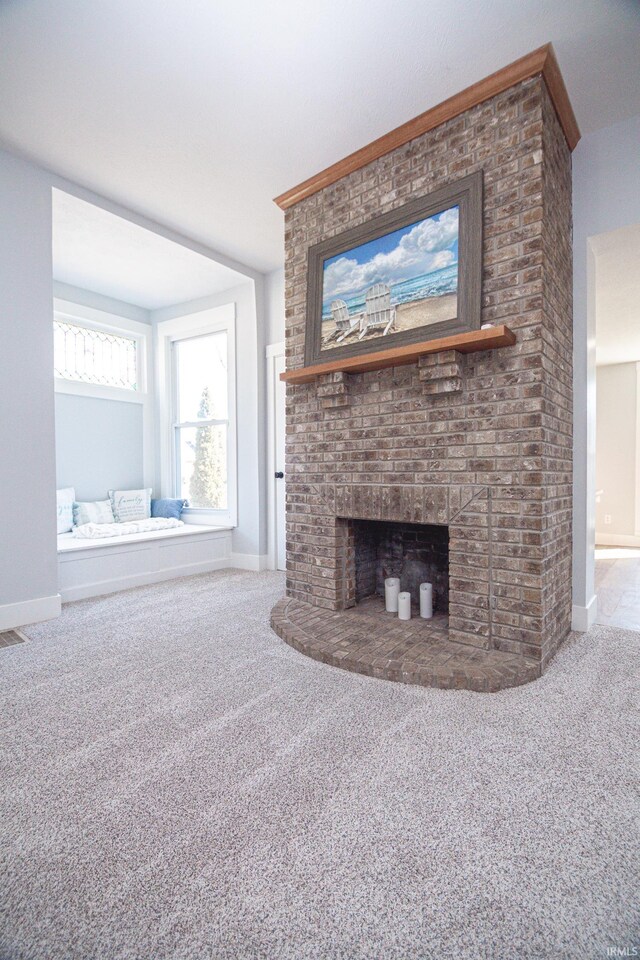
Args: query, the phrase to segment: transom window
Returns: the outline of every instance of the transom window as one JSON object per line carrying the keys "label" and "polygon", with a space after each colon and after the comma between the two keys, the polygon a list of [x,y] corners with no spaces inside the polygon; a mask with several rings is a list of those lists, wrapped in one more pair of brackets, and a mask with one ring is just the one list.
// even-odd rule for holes
{"label": "transom window", "polygon": [[134,391],[139,390],[137,344],[136,339],[95,329],[56,319],[54,323],[54,366],[55,376],[68,380],[121,388]]}
{"label": "transom window", "polygon": [[212,333],[173,341],[174,401],[175,412],[174,431],[175,473],[176,495],[188,500],[191,508],[227,510],[229,505],[229,408],[228,335],[226,329]]}

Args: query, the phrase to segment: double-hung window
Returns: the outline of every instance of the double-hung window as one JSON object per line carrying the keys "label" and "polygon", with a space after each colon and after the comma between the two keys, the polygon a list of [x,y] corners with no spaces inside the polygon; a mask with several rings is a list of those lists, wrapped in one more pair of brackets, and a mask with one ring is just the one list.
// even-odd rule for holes
{"label": "double-hung window", "polygon": [[165,449],[163,468],[163,489],[172,495],[189,501],[186,517],[193,521],[234,525],[236,521],[235,369],[233,307],[217,309],[159,324],[160,358],[167,381],[164,386],[170,403],[164,429]]}

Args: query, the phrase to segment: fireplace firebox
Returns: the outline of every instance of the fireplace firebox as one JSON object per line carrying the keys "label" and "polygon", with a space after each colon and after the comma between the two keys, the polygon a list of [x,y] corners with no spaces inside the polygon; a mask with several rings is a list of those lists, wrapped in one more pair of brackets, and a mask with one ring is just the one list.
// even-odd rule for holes
{"label": "fireplace firebox", "polygon": [[420,582],[430,582],[433,586],[434,610],[440,613],[449,613],[449,535],[447,526],[362,520],[353,520],[353,542],[355,569],[355,603],[373,595],[384,596],[384,582],[386,577],[399,577],[400,589],[411,594],[412,604],[418,606]]}

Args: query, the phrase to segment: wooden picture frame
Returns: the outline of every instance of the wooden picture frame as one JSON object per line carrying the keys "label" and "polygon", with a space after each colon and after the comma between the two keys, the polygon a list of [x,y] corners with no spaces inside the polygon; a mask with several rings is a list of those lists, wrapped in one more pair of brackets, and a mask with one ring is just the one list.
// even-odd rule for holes
{"label": "wooden picture frame", "polygon": [[307,315],[304,362],[306,366],[479,329],[481,320],[483,177],[481,170],[331,238],[308,248]]}

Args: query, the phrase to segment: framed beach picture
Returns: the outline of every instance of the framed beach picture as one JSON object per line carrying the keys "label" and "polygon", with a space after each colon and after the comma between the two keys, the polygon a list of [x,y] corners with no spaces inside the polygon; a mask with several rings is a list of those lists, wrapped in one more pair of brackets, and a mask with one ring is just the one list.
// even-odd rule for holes
{"label": "framed beach picture", "polygon": [[482,224],[482,172],[475,173],[427,195],[410,201],[399,208],[311,247],[308,253],[308,281],[305,361],[306,365],[422,341],[480,328],[481,320]]}

